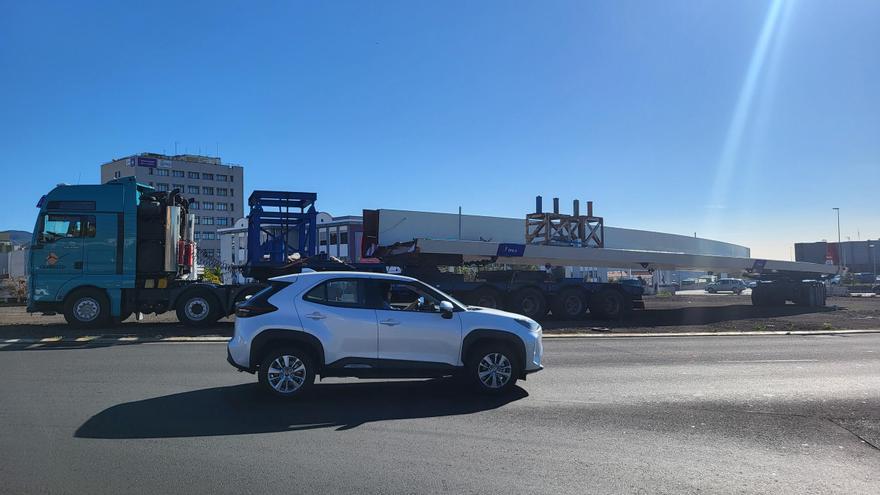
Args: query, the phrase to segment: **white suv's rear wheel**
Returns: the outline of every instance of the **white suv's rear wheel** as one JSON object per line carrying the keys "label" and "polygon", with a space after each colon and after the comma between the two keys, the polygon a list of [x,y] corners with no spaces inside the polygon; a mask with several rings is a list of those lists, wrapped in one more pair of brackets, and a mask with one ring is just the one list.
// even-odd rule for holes
{"label": "white suv's rear wheel", "polygon": [[466,367],[466,372],[469,380],[479,392],[496,394],[508,392],[513,388],[521,372],[516,356],[507,345],[500,343],[483,345],[471,352]]}
{"label": "white suv's rear wheel", "polygon": [[285,348],[269,352],[265,357],[260,366],[258,377],[260,383],[266,391],[278,397],[290,398],[300,396],[312,386],[315,376],[315,369],[311,356],[297,348]]}

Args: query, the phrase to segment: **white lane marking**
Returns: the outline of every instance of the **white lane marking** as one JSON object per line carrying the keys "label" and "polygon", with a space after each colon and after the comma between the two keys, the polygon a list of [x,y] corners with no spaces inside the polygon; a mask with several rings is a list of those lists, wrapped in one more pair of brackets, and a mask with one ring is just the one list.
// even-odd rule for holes
{"label": "white lane marking", "polygon": [[718,362],[723,363],[790,363],[813,362],[817,362],[820,360],[814,359],[777,359],[775,360],[723,360]]}
{"label": "white lane marking", "polygon": [[59,336],[60,337],[49,337],[40,339],[39,342],[46,343],[60,342],[63,338]]}
{"label": "white lane marking", "polygon": [[19,342],[22,339],[7,339],[3,342],[7,344],[11,344]]}

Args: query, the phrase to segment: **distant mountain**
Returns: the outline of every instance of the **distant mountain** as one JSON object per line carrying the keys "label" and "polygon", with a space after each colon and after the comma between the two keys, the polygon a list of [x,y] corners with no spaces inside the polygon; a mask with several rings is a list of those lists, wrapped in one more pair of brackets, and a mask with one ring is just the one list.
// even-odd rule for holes
{"label": "distant mountain", "polygon": [[[15,245],[23,245],[31,243],[32,234],[29,232],[17,230],[6,230],[4,231],[0,231],[0,234],[9,234],[11,242]],[[5,238],[5,235],[1,236]]]}

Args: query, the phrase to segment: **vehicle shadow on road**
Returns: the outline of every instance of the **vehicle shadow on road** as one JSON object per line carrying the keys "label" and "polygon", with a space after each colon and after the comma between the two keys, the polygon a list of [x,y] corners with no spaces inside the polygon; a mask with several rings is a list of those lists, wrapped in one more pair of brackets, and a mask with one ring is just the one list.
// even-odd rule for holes
{"label": "vehicle shadow on road", "polygon": [[435,379],[424,381],[377,382],[334,384],[316,384],[309,395],[293,401],[279,399],[269,396],[259,389],[257,383],[197,390],[120,404],[101,411],[78,428],[74,436],[80,438],[123,439],[215,436],[295,431],[322,428],[351,429],[370,422],[470,414],[495,409],[528,396],[527,392],[518,386],[505,396],[488,396],[469,393],[452,379]]}

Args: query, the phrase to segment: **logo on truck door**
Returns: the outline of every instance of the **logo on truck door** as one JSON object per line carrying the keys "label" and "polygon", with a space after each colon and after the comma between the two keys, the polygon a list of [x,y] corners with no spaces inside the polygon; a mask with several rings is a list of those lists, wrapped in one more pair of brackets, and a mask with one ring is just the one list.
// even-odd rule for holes
{"label": "logo on truck door", "polygon": [[45,261],[48,266],[54,266],[57,262],[59,258],[58,257],[54,252],[50,252],[47,256]]}

